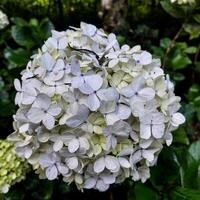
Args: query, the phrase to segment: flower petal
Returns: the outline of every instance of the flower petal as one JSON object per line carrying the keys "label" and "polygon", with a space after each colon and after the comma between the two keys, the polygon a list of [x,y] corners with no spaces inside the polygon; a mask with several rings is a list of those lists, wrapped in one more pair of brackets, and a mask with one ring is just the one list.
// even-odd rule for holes
{"label": "flower petal", "polygon": [[94,164],[94,172],[99,173],[101,173],[105,168],[105,161],[104,157],[100,157],[102,158],[97,159]]}
{"label": "flower petal", "polygon": [[84,79],[86,83],[87,84],[95,91],[99,90],[103,83],[103,80],[101,76],[97,74],[96,75],[92,75],[84,76]]}
{"label": "flower petal", "polygon": [[96,95],[97,94],[90,94],[87,99],[87,103],[88,107],[91,111],[96,111],[100,106],[100,102]]}
{"label": "flower petal", "polygon": [[75,138],[76,139],[73,139],[69,142],[68,147],[69,152],[72,153],[76,152],[78,150],[79,146],[79,140]]}
{"label": "flower petal", "polygon": [[58,173],[57,169],[55,165],[51,165],[53,166],[48,167],[45,172],[46,176],[48,180],[53,180],[57,178],[58,174]]}

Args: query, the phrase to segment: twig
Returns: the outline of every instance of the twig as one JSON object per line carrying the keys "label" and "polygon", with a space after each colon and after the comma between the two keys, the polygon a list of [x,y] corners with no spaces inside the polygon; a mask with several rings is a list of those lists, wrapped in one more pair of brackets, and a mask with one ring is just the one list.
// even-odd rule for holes
{"label": "twig", "polygon": [[92,53],[94,55],[96,55],[94,56],[98,59],[96,60],[99,60],[99,55],[97,55],[94,51],[87,49],[76,48],[69,45],[71,44],[68,43],[69,48],[73,49],[72,50],[85,52],[88,53]]}
{"label": "twig", "polygon": [[164,69],[167,59],[168,55],[171,50],[171,49],[174,45],[176,41],[179,37],[181,33],[183,30],[183,26],[181,26],[181,27],[176,34],[168,46],[166,50],[164,55],[162,68]]}

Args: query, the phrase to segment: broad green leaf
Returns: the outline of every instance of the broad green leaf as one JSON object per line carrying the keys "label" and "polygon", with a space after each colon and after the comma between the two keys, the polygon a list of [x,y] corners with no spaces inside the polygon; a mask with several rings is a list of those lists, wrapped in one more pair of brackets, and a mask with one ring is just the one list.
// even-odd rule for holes
{"label": "broad green leaf", "polygon": [[166,1],[162,1],[160,2],[163,9],[169,14],[173,17],[176,18],[184,18],[185,15],[183,10],[179,7],[175,7],[172,3]]}
{"label": "broad green leaf", "polygon": [[200,35],[200,25],[198,24],[184,24],[183,27],[186,33],[187,32],[190,36],[190,40],[193,39],[198,38]]}
{"label": "broad green leaf", "polygon": [[46,40],[51,34],[51,30],[55,29],[54,28],[54,26],[51,21],[47,18],[46,18],[42,20],[39,27],[40,33],[39,33],[41,38],[44,40]]}
{"label": "broad green leaf", "polygon": [[165,49],[170,45],[171,40],[168,38],[164,38],[160,40],[160,46]]}
{"label": "broad green leaf", "polygon": [[22,26],[13,25],[15,26],[12,26],[11,30],[11,34],[16,43],[22,46],[24,46],[28,48],[32,48],[30,47],[34,46],[34,41],[32,37],[31,36],[31,31],[33,31],[29,28],[31,27],[26,26],[20,27]]}
{"label": "broad green leaf", "polygon": [[198,22],[200,25],[200,14],[195,14],[193,17],[197,23]]}
{"label": "broad green leaf", "polygon": [[179,174],[180,164],[178,160],[175,152],[172,147],[164,147],[158,158],[158,160],[157,165],[151,168],[151,175],[150,180],[153,185],[159,190],[162,190],[165,185],[170,185],[174,183],[175,182],[179,181]]}
{"label": "broad green leaf", "polygon": [[27,26],[28,24],[23,18],[17,17],[13,17],[12,16],[11,21],[17,25],[18,26]]}
{"label": "broad green leaf", "polygon": [[195,141],[197,142],[192,143],[190,147],[189,148],[189,152],[193,157],[195,160],[200,162],[200,141]]}
{"label": "broad green leaf", "polygon": [[12,49],[8,47],[4,50],[4,55],[7,60],[8,60],[11,65],[10,64],[9,69],[15,68],[16,67],[20,67],[26,65],[30,58],[31,54],[27,50],[20,48],[19,48],[15,50]]}
{"label": "broad green leaf", "polygon": [[197,49],[196,47],[189,47],[185,49],[184,52],[185,53],[191,54],[195,54]]}
{"label": "broad green leaf", "polygon": [[178,70],[186,68],[188,65],[192,63],[192,62],[188,56],[187,55],[177,54],[173,59],[172,57],[171,64],[174,70]]}
{"label": "broad green leaf", "polygon": [[182,200],[199,200],[200,198],[200,191],[198,190],[196,190],[188,188],[177,187],[173,189],[171,193],[171,196],[172,200],[178,200],[182,198]]}
{"label": "broad green leaf", "polygon": [[198,188],[198,170],[199,164],[192,156],[188,151],[188,148],[186,147],[180,147],[176,146],[175,149],[178,161],[179,161],[180,165],[180,177],[181,185],[182,187],[186,187],[195,189]]}
{"label": "broad green leaf", "polygon": [[173,79],[177,82],[183,81],[185,78],[184,74],[180,73],[174,73],[173,75]]}
{"label": "broad green leaf", "polygon": [[176,143],[184,144],[185,145],[189,145],[189,140],[183,127],[181,127],[174,132],[173,133],[173,142]]}
{"label": "broad green leaf", "polygon": [[148,187],[144,184],[140,183],[136,183],[133,191],[135,192],[133,193],[134,192],[130,193],[130,195],[129,193],[128,200],[157,200],[159,199],[158,196],[155,191],[154,191]]}

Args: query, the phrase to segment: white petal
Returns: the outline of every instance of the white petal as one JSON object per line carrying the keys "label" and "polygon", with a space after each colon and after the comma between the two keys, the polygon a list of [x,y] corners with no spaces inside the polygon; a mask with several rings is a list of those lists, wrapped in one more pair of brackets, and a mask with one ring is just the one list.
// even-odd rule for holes
{"label": "white petal", "polygon": [[145,51],[143,51],[140,56],[140,63],[143,65],[147,65],[151,63],[152,61],[152,56],[149,52]]}
{"label": "white petal", "polygon": [[55,63],[56,62],[48,52],[46,52],[46,53],[42,55],[41,60],[41,66],[49,71],[51,71]]}
{"label": "white petal", "polygon": [[120,59],[113,59],[109,62],[108,67],[111,68],[112,68],[118,64],[119,60]]}
{"label": "white petal", "polygon": [[89,178],[85,181],[84,186],[84,188],[89,189],[90,189],[94,188],[97,180],[94,178]]}
{"label": "white petal", "polygon": [[63,141],[59,139],[57,139],[54,144],[53,147],[54,151],[56,152],[62,149],[63,145]]}
{"label": "white petal", "polygon": [[79,85],[79,90],[84,94],[92,94],[94,91],[91,86],[85,83],[83,83],[83,85],[82,83],[80,87]]}
{"label": "white petal", "polygon": [[49,135],[48,133],[42,132],[37,134],[38,141],[41,141],[39,142],[44,143],[48,141],[50,136]]}
{"label": "white petal", "polygon": [[150,162],[150,163],[153,162],[154,158],[155,149],[154,151],[154,149],[152,150],[142,150],[142,156]]}
{"label": "white petal", "polygon": [[101,76],[97,74],[98,75],[89,75],[84,77],[85,82],[95,91],[99,90],[103,83],[103,80]]}
{"label": "white petal", "polygon": [[81,149],[83,149],[88,150],[90,146],[88,140],[87,139],[83,137],[79,137],[80,150]]}
{"label": "white petal", "polygon": [[67,162],[68,167],[73,170],[74,168],[75,170],[78,166],[78,161],[77,157],[72,157],[68,159]]}
{"label": "white petal", "polygon": [[57,169],[55,165],[51,165],[53,166],[48,167],[45,172],[46,176],[48,179],[49,180],[53,180],[57,178],[58,174],[58,173]]}
{"label": "white petal", "polygon": [[141,124],[140,127],[140,137],[144,139],[149,139],[151,136],[151,125]]}
{"label": "white petal", "polygon": [[158,139],[163,137],[164,133],[164,128],[165,128],[164,124],[162,124],[154,125],[156,124],[152,125],[152,134],[154,137],[154,138]]}
{"label": "white petal", "polygon": [[104,183],[103,180],[98,180],[96,186],[97,189],[102,192],[106,191],[109,187],[109,185]]}
{"label": "white petal", "polygon": [[110,113],[105,115],[107,125],[112,125],[116,122],[120,120],[119,116],[115,114],[115,111],[114,113]]}
{"label": "white petal", "polygon": [[131,110],[128,106],[121,104],[120,103],[117,109],[116,114],[120,119],[125,120],[123,119],[128,119],[131,114]]}
{"label": "white petal", "polygon": [[111,88],[103,89],[102,89],[97,92],[97,96],[102,100],[107,101],[117,101],[119,98],[119,94],[115,88],[109,87]]}
{"label": "white petal", "polygon": [[82,118],[80,117],[82,116],[76,115],[72,117],[68,119],[67,118],[66,125],[73,128],[78,126],[82,124],[84,122]]}
{"label": "white petal", "polygon": [[101,175],[101,177],[104,183],[107,184],[111,184],[115,183],[115,181],[116,179],[114,175],[108,175],[106,174],[104,175],[105,174]]}
{"label": "white petal", "polygon": [[96,26],[95,26],[91,24],[87,24],[83,22],[81,22],[81,26],[82,32],[83,34],[89,36],[89,37],[93,37],[95,34],[97,30]]}
{"label": "white petal", "polygon": [[22,90],[20,81],[18,79],[14,79],[14,86],[17,91],[21,91]]}
{"label": "white petal", "polygon": [[90,94],[87,99],[87,103],[88,107],[91,111],[96,111],[100,106],[100,102],[96,95],[97,94]]}
{"label": "white petal", "polygon": [[140,150],[139,150],[135,152],[134,153],[130,158],[130,164],[132,165],[138,163],[142,158],[142,154]]}
{"label": "white petal", "polygon": [[[81,74],[80,68],[80,64],[79,61],[75,58],[73,56],[71,63],[71,72],[72,74],[77,76],[80,77],[82,76],[78,76]],[[83,82],[83,77],[82,80]]]}
{"label": "white petal", "polygon": [[94,164],[94,171],[97,173],[101,173],[105,168],[105,161],[104,157],[100,157],[102,158],[97,159]]}
{"label": "white petal", "polygon": [[131,86],[130,85],[125,87],[124,87],[120,90],[120,94],[124,95],[125,97],[129,97],[133,96],[135,92]]}
{"label": "white petal", "polygon": [[54,125],[55,125],[55,121],[54,117],[47,113],[46,114],[45,116],[44,116],[42,121],[45,127],[49,130],[53,129]]}
{"label": "white petal", "polygon": [[34,108],[34,107],[30,109],[27,114],[28,119],[33,123],[37,123],[41,122],[43,118],[45,115],[45,114],[41,109],[37,108]]}
{"label": "white petal", "polygon": [[60,114],[61,110],[61,108],[56,105],[51,105],[48,110],[48,113],[53,116],[56,116]]}
{"label": "white petal", "polygon": [[72,78],[72,87],[75,88],[79,88],[83,83],[84,85],[84,81],[83,77],[79,76]]}
{"label": "white petal", "polygon": [[131,166],[129,162],[126,158],[122,157],[119,157],[118,159],[121,166],[125,168],[130,168]]}
{"label": "white petal", "polygon": [[32,149],[27,147],[27,148],[24,149],[24,157],[27,159],[31,157],[29,156],[31,156],[33,152]]}
{"label": "white petal", "polygon": [[155,90],[154,90],[151,88],[145,88],[141,89],[138,93],[139,96],[143,98],[143,99],[147,101],[152,100],[155,96]]}
{"label": "white petal", "polygon": [[59,172],[63,175],[69,174],[68,173],[69,171],[68,167],[63,164],[59,163],[58,162],[57,167]]}
{"label": "white petal", "polygon": [[36,99],[35,103],[41,108],[45,110],[47,110],[49,107],[51,103],[51,101],[50,97],[45,94],[39,94]]}
{"label": "white petal", "polygon": [[176,127],[179,126],[179,125],[184,123],[185,122],[185,118],[182,114],[177,112],[178,113],[174,113],[172,116],[172,120],[171,121],[172,125]]}
{"label": "white petal", "polygon": [[68,147],[68,149],[70,153],[73,153],[77,151],[79,147],[79,140],[77,139],[73,139],[69,142]]}
{"label": "white petal", "polygon": [[20,133],[24,133],[24,132],[28,131],[29,127],[29,123],[27,123],[23,124],[23,125],[19,127],[19,131]]}
{"label": "white petal", "polygon": [[36,98],[35,96],[30,96],[30,95],[26,93],[22,93],[22,102],[21,103],[25,105],[29,105],[33,103]]}
{"label": "white petal", "polygon": [[43,167],[47,167],[52,166],[55,162],[50,155],[44,154],[46,155],[41,155],[39,159],[39,164]]}
{"label": "white petal", "polygon": [[105,158],[105,162],[106,168],[110,170],[112,172],[117,172],[120,168],[119,163],[117,158],[112,156],[107,155]]}
{"label": "white petal", "polygon": [[65,49],[66,48],[68,44],[68,40],[67,37],[63,37],[59,39],[58,49]]}
{"label": "white petal", "polygon": [[173,135],[171,133],[167,133],[165,137],[167,146],[170,146],[173,140]]}

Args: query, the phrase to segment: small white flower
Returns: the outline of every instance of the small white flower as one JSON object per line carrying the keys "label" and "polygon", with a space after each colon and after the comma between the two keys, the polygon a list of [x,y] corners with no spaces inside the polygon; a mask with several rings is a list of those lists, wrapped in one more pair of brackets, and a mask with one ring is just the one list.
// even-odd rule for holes
{"label": "small white flower", "polygon": [[60,114],[61,110],[61,108],[55,105],[51,104],[51,100],[50,99],[47,95],[43,94],[39,94],[35,102],[35,107],[32,107],[27,114],[28,118],[32,123],[37,123],[35,124],[42,122],[47,129],[51,129],[53,128],[55,124],[55,120],[54,117]]}

